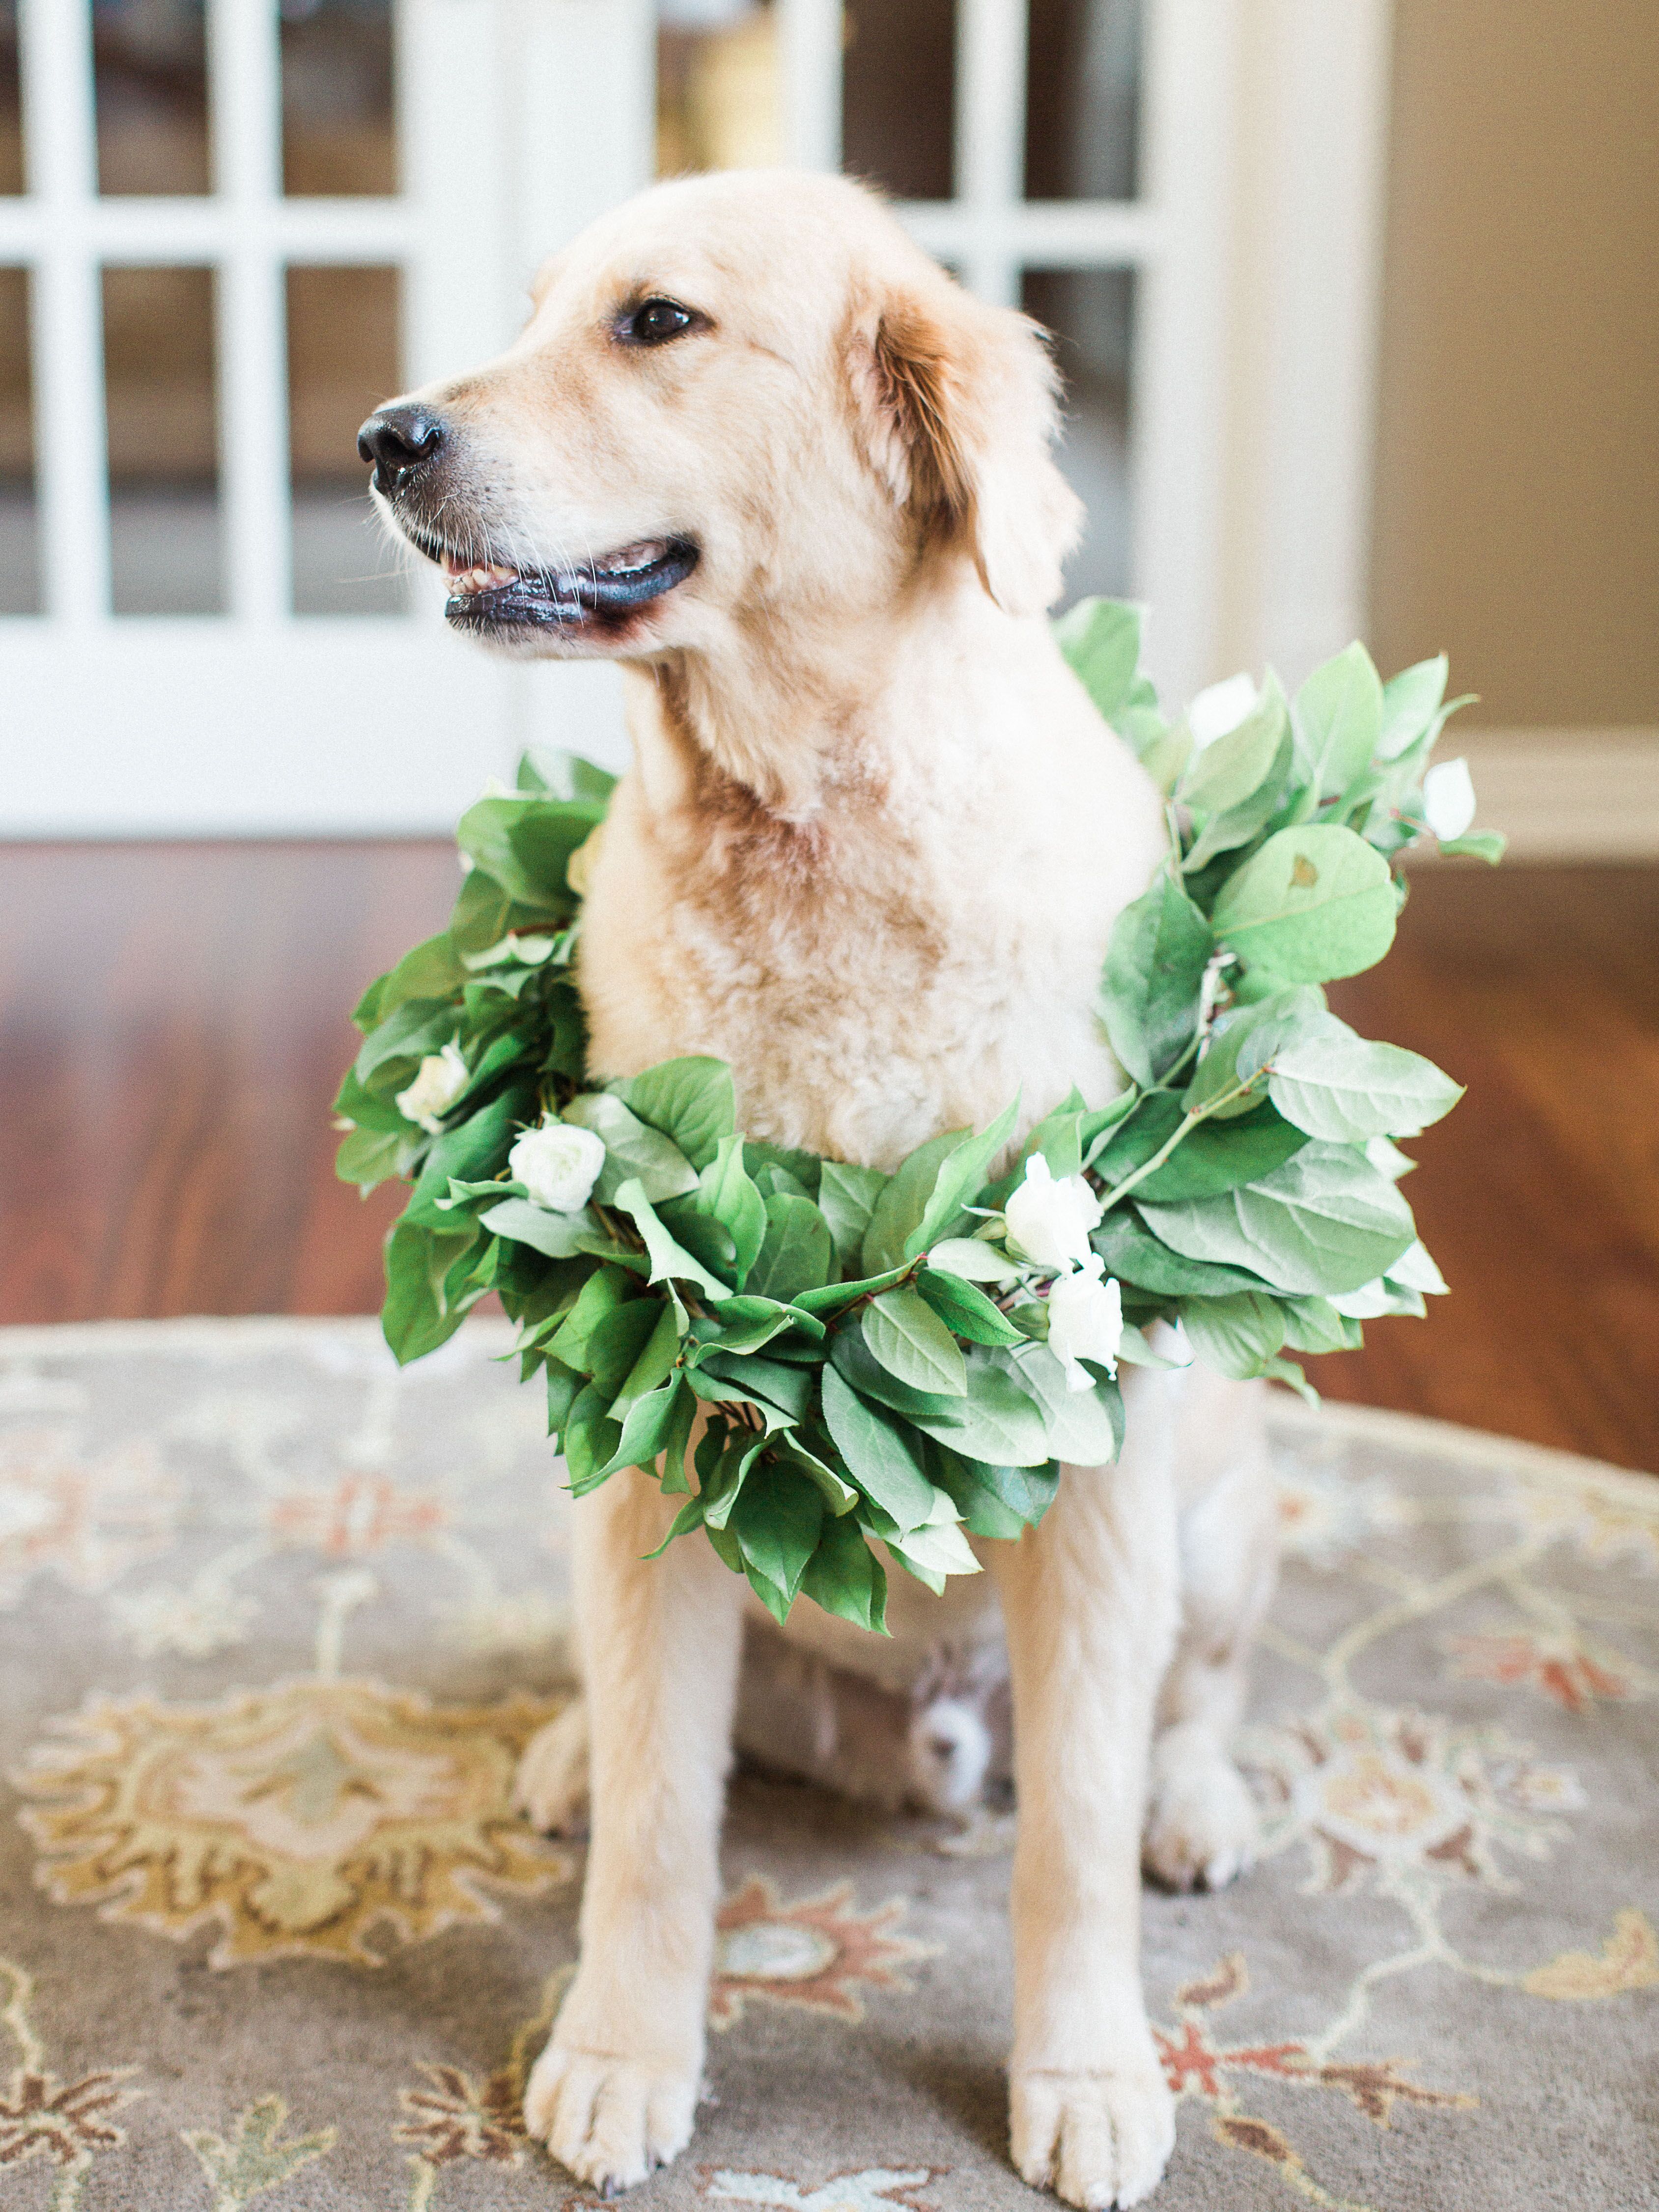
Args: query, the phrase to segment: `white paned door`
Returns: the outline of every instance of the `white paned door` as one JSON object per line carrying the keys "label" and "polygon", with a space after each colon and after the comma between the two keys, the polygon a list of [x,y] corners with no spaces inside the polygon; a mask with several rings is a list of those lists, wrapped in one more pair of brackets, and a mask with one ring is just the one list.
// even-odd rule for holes
{"label": "white paned door", "polygon": [[[623,744],[613,670],[495,664],[446,633],[434,578],[381,579],[330,599],[309,583],[320,545],[374,546],[349,448],[355,418],[312,359],[397,295],[388,391],[465,369],[510,338],[537,261],[677,155],[658,114],[682,78],[704,124],[716,97],[738,100],[726,158],[866,168],[871,78],[842,57],[927,9],[886,0],[846,21],[836,0],[379,0],[386,84],[354,140],[336,112],[378,66],[362,38],[377,0],[205,0],[200,159],[192,170],[174,116],[139,129],[107,58],[126,18],[202,22],[199,0],[17,0],[24,157],[21,191],[0,191],[0,271],[27,270],[38,580],[31,608],[0,612],[0,835],[313,835],[439,832],[526,741],[562,742],[616,762]],[[1026,307],[1060,331],[1061,364],[1079,392],[1062,458],[1097,511],[1073,587],[1127,589],[1152,603],[1154,672],[1182,694],[1222,672],[1229,441],[1251,433],[1230,407],[1229,320],[1244,0],[1076,0],[1030,15],[1025,0],[957,0],[939,160],[895,187],[912,234],[987,298]],[[202,363],[196,411],[157,406],[144,348],[183,356],[191,313]],[[197,473],[183,492],[134,479],[131,447],[146,437]],[[313,497],[301,482],[307,453],[336,489]],[[187,605],[192,562],[210,580]],[[757,52],[770,84],[757,109]]]}

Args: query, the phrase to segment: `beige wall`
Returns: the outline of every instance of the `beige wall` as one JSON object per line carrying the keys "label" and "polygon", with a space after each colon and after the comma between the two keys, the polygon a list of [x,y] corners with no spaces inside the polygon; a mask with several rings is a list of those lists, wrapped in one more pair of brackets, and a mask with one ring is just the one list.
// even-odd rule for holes
{"label": "beige wall", "polygon": [[1454,686],[1482,694],[1474,718],[1495,725],[1659,725],[1659,0],[1396,0],[1394,112],[1380,381],[1370,635],[1379,663],[1392,668],[1444,647],[1452,654]]}

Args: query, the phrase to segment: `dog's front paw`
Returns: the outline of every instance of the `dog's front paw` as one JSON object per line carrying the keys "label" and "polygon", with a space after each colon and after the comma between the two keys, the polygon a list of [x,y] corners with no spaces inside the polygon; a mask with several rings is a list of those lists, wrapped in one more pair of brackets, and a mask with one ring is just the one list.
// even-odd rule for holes
{"label": "dog's front paw", "polygon": [[698,2086],[696,2074],[669,2070],[549,2043],[532,2068],[523,2101],[526,2130],[579,2180],[606,2195],[635,2185],[683,2150],[692,2133]]}
{"label": "dog's front paw", "polygon": [[1013,2163],[1028,2185],[1052,2189],[1066,2203],[1093,2212],[1138,2204],[1158,2185],[1174,2144],[1175,2105],[1161,2069],[1150,2057],[1146,2065],[1119,2071],[1025,2071],[1015,2074],[1011,2082],[1011,2143]]}
{"label": "dog's front paw", "polygon": [[540,1832],[576,1837],[586,1833],[589,1805],[588,1727],[586,1701],[578,1697],[553,1721],[532,1735],[520,1759],[513,1793],[513,1803]]}
{"label": "dog's front paw", "polygon": [[1247,1785],[1233,1764],[1214,1741],[1173,1729],[1155,1749],[1149,1811],[1143,1841],[1143,1863],[1149,1875],[1172,1889],[1185,1892],[1201,1885],[1212,1891],[1224,1887],[1254,1864],[1259,1838],[1259,1817]]}

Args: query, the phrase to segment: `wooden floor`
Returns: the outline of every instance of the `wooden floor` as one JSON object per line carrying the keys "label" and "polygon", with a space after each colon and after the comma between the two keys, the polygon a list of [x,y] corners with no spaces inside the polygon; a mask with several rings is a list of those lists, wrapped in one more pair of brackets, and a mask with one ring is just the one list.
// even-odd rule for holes
{"label": "wooden floor", "polygon": [[[364,981],[443,921],[457,881],[452,847],[414,844],[0,848],[0,1322],[205,1313],[367,1311],[379,1306],[379,1242],[398,1205],[393,1191],[364,1202],[332,1178],[328,1098],[354,1044],[345,1014]],[[1470,1088],[1464,1103],[1413,1146],[1423,1164],[1406,1188],[1454,1292],[1423,1322],[1372,1323],[1364,1352],[1315,1362],[1315,1378],[1329,1395],[1430,1413],[1659,1472],[1659,870],[1445,869],[1420,872],[1390,960],[1333,994],[1355,1025],[1428,1053]]]}

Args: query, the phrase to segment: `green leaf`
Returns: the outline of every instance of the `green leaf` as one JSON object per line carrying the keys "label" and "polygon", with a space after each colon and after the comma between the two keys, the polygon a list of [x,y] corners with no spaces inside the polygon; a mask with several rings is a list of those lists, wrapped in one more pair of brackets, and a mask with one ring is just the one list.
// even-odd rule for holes
{"label": "green leaf", "polygon": [[1197,1261],[1254,1268],[1273,1288],[1293,1293],[1324,1295],[1354,1291],[1382,1274],[1415,1239],[1410,1209],[1394,1185],[1378,1175],[1357,1148],[1315,1141],[1260,1181],[1220,1197],[1141,1208],[1146,1220],[1163,1243]]}
{"label": "green leaf", "polygon": [[951,1331],[980,1344],[1005,1345],[1020,1341],[1023,1333],[972,1283],[933,1263],[933,1257],[950,1246],[941,1245],[915,1280],[918,1291]]}
{"label": "green leaf", "polygon": [[404,1218],[394,1226],[386,1246],[385,1261],[387,1288],[382,1315],[382,1333],[401,1366],[428,1353],[451,1337],[465,1317],[467,1304],[457,1304],[447,1297],[445,1287],[453,1268],[473,1251],[478,1239],[471,1228],[459,1231],[432,1231]]}
{"label": "green leaf", "polygon": [[797,1422],[805,1418],[811,1395],[811,1370],[755,1355],[732,1355],[713,1347],[703,1352],[695,1367],[693,1379],[702,1397],[729,1401],[737,1399],[753,1404],[764,1413],[769,1407],[776,1409],[781,1416]]}
{"label": "green leaf", "polygon": [[[551,1356],[584,1374],[592,1374],[590,1340],[601,1324],[612,1312],[639,1296],[639,1285],[627,1271],[615,1267],[603,1267],[587,1278],[571,1310],[547,1346]],[[640,1301],[648,1314],[653,1302]]]}
{"label": "green leaf", "polygon": [[921,1218],[904,1240],[901,1256],[915,1258],[957,1225],[963,1208],[975,1198],[984,1183],[990,1161],[1009,1140],[1019,1107],[1016,1097],[986,1130],[963,1139],[941,1162]]}
{"label": "green leaf", "polygon": [[931,1478],[955,1503],[971,1534],[994,1539],[1017,1538],[1024,1527],[1037,1525],[1057,1492],[1060,1473],[1056,1462],[1042,1468],[1007,1468],[970,1459],[929,1438],[926,1466]]}
{"label": "green leaf", "polygon": [[636,1180],[653,1205],[698,1189],[699,1177],[688,1158],[671,1139],[638,1117],[623,1101],[610,1093],[587,1093],[577,1097],[563,1108],[561,1118],[598,1133],[606,1148],[606,1157],[592,1195],[601,1203],[613,1203],[623,1182]]}
{"label": "green leaf", "polygon": [[1149,1092],[1127,1117],[1097,1140],[1087,1162],[1109,1189],[1151,1158],[1178,1127],[1187,1109],[1182,1100],[1170,1092]]}
{"label": "green leaf", "polygon": [[1236,1267],[1206,1262],[1175,1250],[1153,1234],[1129,1207],[1121,1206],[1108,1213],[1090,1240],[1093,1248],[1104,1260],[1108,1273],[1122,1282],[1159,1297],[1218,1296],[1264,1287],[1258,1274]]}
{"label": "green leaf", "polygon": [[[658,1389],[672,1371],[679,1358],[681,1340],[678,1316],[670,1300],[657,1301],[657,1319],[616,1395],[611,1408],[614,1417],[624,1419],[634,1403]],[[643,1299],[635,1302],[636,1306],[647,1306],[652,1302]],[[599,1369],[596,1366],[596,1379],[599,1379]]]}
{"label": "green leaf", "polygon": [[781,1459],[800,1468],[817,1487],[830,1513],[838,1516],[852,1511],[860,1503],[860,1494],[834,1468],[802,1443],[798,1434],[786,1432],[777,1438],[774,1448]]}
{"label": "green leaf", "polygon": [[[821,1340],[823,1327],[792,1306],[771,1298],[749,1295],[726,1299],[712,1308],[708,1320],[693,1325],[699,1341],[738,1356],[753,1353],[786,1330],[798,1326],[815,1330]],[[713,1334],[704,1334],[712,1326]]]}
{"label": "green leaf", "polygon": [[1133,604],[1103,598],[1091,598],[1081,600],[1053,626],[1063,654],[1081,681],[1103,719],[1111,723],[1129,702],[1135,686],[1140,652],[1142,610]]}
{"label": "green leaf", "polygon": [[443,1207],[452,1179],[467,1182],[486,1181],[506,1164],[507,1152],[516,1133],[536,1107],[534,1084],[517,1084],[501,1092],[494,1101],[434,1139],[425,1156],[418,1179],[405,1210],[404,1219],[436,1230],[452,1230],[457,1225],[453,1213]]}
{"label": "green leaf", "polygon": [[1243,722],[1198,753],[1177,791],[1177,798],[1196,814],[1203,826],[1182,865],[1184,874],[1195,875],[1218,854],[1251,842],[1279,806],[1293,757],[1290,718],[1277,677],[1270,670],[1257,706]]}
{"label": "green leaf", "polygon": [[1329,797],[1344,791],[1369,764],[1380,744],[1383,722],[1383,694],[1377,672],[1364,646],[1356,642],[1313,672],[1297,695],[1294,714],[1298,761],[1316,797]]}
{"label": "green leaf", "polygon": [[910,1273],[912,1263],[902,1261],[897,1266],[872,1277],[862,1278],[801,1292],[792,1303],[811,1316],[833,1318],[861,1298],[883,1290]]}
{"label": "green leaf", "polygon": [[957,1522],[933,1522],[900,1535],[885,1539],[890,1553],[916,1577],[940,1595],[945,1581],[950,1576],[981,1572],[981,1566]]}
{"label": "green leaf", "polygon": [[763,1246],[767,1226],[765,1201],[744,1168],[743,1139],[730,1134],[719,1141],[714,1158],[702,1168],[696,1202],[726,1229],[733,1243],[735,1279],[741,1287]]}
{"label": "green leaf", "polygon": [[1285,1323],[1284,1341],[1292,1349],[1311,1355],[1359,1346],[1364,1339],[1360,1324],[1340,1313],[1328,1299],[1302,1297],[1280,1301]]}
{"label": "green leaf", "polygon": [[412,949],[392,969],[372,985],[353,1012],[352,1020],[360,1030],[368,1033],[411,1000],[439,1000],[458,994],[468,974],[447,930]]}
{"label": "green leaf", "polygon": [[583,1495],[605,1480],[621,1440],[622,1425],[608,1414],[609,1393],[592,1382],[583,1389],[572,1408],[565,1430],[565,1458],[573,1494]]}
{"label": "green leaf", "polygon": [[1136,1083],[1148,1089],[1187,1048],[1194,1034],[1200,989],[1212,945],[1209,923],[1165,871],[1160,870],[1150,890],[1121,911],[1113,929],[1103,973],[1103,1006],[1111,1046],[1122,1066]]}
{"label": "green leaf", "polygon": [[817,1488],[805,1476],[782,1466],[769,1463],[757,1470],[744,1485],[728,1523],[736,1536],[750,1585],[781,1625],[785,1621],[817,1545],[824,1518],[823,1501]]}
{"label": "green leaf", "polygon": [[485,797],[464,813],[456,832],[458,844],[514,902],[562,915],[572,911],[575,902],[566,877],[569,858],[605,817],[605,805],[590,801],[550,801],[534,794]]}
{"label": "green leaf", "polygon": [[866,1308],[861,1317],[864,1336],[872,1354],[888,1371],[918,1390],[953,1396],[966,1395],[966,1364],[963,1352],[946,1325],[915,1289],[902,1285],[882,1293]]}
{"label": "green leaf", "polygon": [[1019,1270],[1000,1247],[976,1238],[950,1238],[935,1244],[927,1254],[929,1269],[947,1273],[965,1282],[994,1282],[1008,1285],[1019,1279]]}
{"label": "green leaf", "polygon": [[801,1579],[801,1593],[826,1613],[875,1632],[886,1634],[884,1613],[886,1586],[884,1573],[853,1516],[825,1520],[820,1533],[817,1547]]}
{"label": "green leaf", "polygon": [[1394,937],[1398,903],[1386,859],[1351,830],[1328,824],[1306,823],[1277,832],[1221,889],[1212,918],[1217,938],[1246,960],[1287,982],[1316,982],[1359,973],[1383,957]]}
{"label": "green leaf", "polygon": [[1457,838],[1438,842],[1438,852],[1446,856],[1477,858],[1494,866],[1500,861],[1507,847],[1508,840],[1504,834],[1495,832],[1474,832]]}
{"label": "green leaf", "polygon": [[1259,1376],[1285,1339],[1285,1316],[1275,1300],[1263,1293],[1242,1293],[1228,1297],[1186,1301],[1182,1307],[1182,1322],[1195,1355],[1223,1374],[1240,1380]]}
{"label": "green leaf", "polygon": [[833,1248],[829,1227],[817,1206],[806,1198],[781,1195],[765,1200],[766,1232],[746,1285],[749,1291],[788,1303],[824,1285],[833,1264]]}
{"label": "green leaf", "polygon": [[1102,1380],[1091,1391],[1071,1391],[1060,1360],[1043,1345],[1028,1344],[992,1357],[1006,1363],[1008,1370],[1036,1402],[1042,1417],[1049,1457],[1071,1464],[1094,1468],[1115,1461],[1123,1437],[1122,1401],[1115,1383]]}
{"label": "green leaf", "polygon": [[521,1198],[509,1198],[479,1215],[481,1225],[492,1234],[521,1243],[550,1258],[574,1257],[581,1249],[580,1239],[594,1236],[599,1224],[587,1208],[575,1214],[556,1213]]}
{"label": "green leaf", "polygon": [[420,1140],[404,1126],[398,1133],[367,1128],[355,1128],[343,1137],[336,1154],[335,1172],[339,1181],[360,1186],[365,1194],[384,1181],[405,1175],[412,1165]]}
{"label": "green leaf", "polygon": [[461,1009],[449,1000],[414,1000],[401,1005],[366,1037],[351,1069],[358,1084],[374,1095],[388,1101],[394,1092],[408,1087],[422,1059],[437,1053],[456,1036],[462,1018]]}
{"label": "green leaf", "polygon": [[735,1130],[735,1102],[731,1069],[726,1062],[709,1057],[689,1056],[659,1064],[616,1086],[616,1091],[639,1118],[670,1138],[697,1170],[709,1168]]}
{"label": "green leaf", "polygon": [[556,1437],[565,1427],[574,1403],[586,1382],[586,1376],[550,1355],[545,1358],[548,1407],[548,1434]]}
{"label": "green leaf", "polygon": [[1136,1200],[1161,1203],[1218,1194],[1257,1179],[1293,1156],[1308,1140],[1306,1132],[1285,1121],[1271,1105],[1262,1106],[1242,1118],[1202,1123],[1190,1132],[1163,1166],[1136,1187]]}
{"label": "green leaf", "polygon": [[[599,1471],[598,1480],[629,1468],[636,1467],[649,1472],[671,1437],[684,1399],[691,1395],[679,1377],[676,1377],[635,1398],[628,1407],[622,1425],[620,1438],[610,1461]],[[620,1402],[611,1412],[614,1419],[620,1410]]]}
{"label": "green leaf", "polygon": [[864,1236],[874,1206],[889,1178],[882,1170],[828,1160],[822,1166],[817,1203],[830,1229],[836,1255],[843,1266],[858,1265]]}
{"label": "green leaf", "polygon": [[1376,752],[1384,761],[1394,761],[1421,737],[1438,714],[1443,699],[1449,672],[1447,655],[1443,654],[1413,665],[1389,679],[1382,690],[1382,726]]}
{"label": "green leaf", "polygon": [[921,1525],[933,1510],[934,1491],[898,1425],[852,1388],[833,1364],[823,1370],[822,1389],[824,1420],[831,1437],[853,1480],[902,1530]]}
{"label": "green leaf", "polygon": [[612,1204],[633,1219],[645,1243],[650,1264],[650,1280],[678,1279],[690,1283],[714,1300],[723,1301],[731,1295],[731,1286],[710,1273],[672,1237],[655,1212],[639,1180],[629,1178],[617,1191]]}
{"label": "green leaf", "polygon": [[520,790],[538,790],[552,799],[591,801],[606,808],[619,778],[614,774],[577,754],[561,748],[549,746],[533,748],[521,756],[516,779]]}
{"label": "green leaf", "polygon": [[1437,1264],[1420,1241],[1416,1241],[1387,1269],[1387,1279],[1389,1285],[1430,1295],[1444,1295],[1449,1288]]}
{"label": "green leaf", "polygon": [[1338,1142],[1361,1141],[1373,1136],[1411,1136],[1441,1119],[1463,1094],[1462,1089],[1426,1059],[1400,1047],[1364,1040],[1345,1027],[1305,1036],[1273,1054],[1268,1094],[1280,1115],[1316,1138]]}
{"label": "green leaf", "polygon": [[906,1250],[909,1238],[922,1219],[945,1160],[974,1133],[957,1128],[929,1140],[904,1160],[878,1195],[862,1243],[860,1262],[866,1277],[874,1276],[901,1263],[912,1255]]}
{"label": "green leaf", "polygon": [[672,1326],[674,1316],[665,1302],[647,1297],[621,1304],[601,1319],[590,1334],[586,1346],[588,1370],[596,1384],[605,1393],[609,1402],[619,1393],[656,1328],[659,1316],[666,1311]]}
{"label": "green leaf", "polygon": [[912,1425],[969,1457],[1010,1466],[1041,1466],[1049,1456],[1042,1416],[1031,1396],[1006,1370],[991,1364],[995,1355],[976,1347],[968,1354],[969,1392],[966,1399],[918,1391],[892,1377],[872,1357],[860,1334],[842,1329],[831,1340],[832,1364],[864,1397],[901,1414]]}

